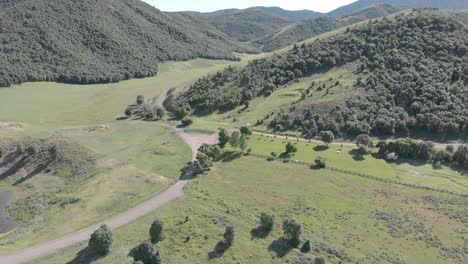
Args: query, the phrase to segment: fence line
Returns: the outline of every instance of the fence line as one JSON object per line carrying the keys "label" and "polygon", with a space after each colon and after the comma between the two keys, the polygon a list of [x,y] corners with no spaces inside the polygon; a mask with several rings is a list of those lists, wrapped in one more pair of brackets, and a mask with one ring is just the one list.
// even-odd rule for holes
{"label": "fence line", "polygon": [[[402,185],[415,188],[428,190],[440,192],[455,195],[464,197],[468,197],[468,194],[458,192],[450,190],[444,189],[423,185],[410,183],[395,179],[390,179],[353,171],[326,166],[325,170],[334,171],[342,173],[361,177],[379,181],[389,183],[395,184]],[[309,162],[300,161],[296,161],[279,158],[274,158],[270,156],[258,154],[250,154],[248,155],[260,158],[264,158],[274,160],[279,160],[285,162],[311,167],[316,165]]]}

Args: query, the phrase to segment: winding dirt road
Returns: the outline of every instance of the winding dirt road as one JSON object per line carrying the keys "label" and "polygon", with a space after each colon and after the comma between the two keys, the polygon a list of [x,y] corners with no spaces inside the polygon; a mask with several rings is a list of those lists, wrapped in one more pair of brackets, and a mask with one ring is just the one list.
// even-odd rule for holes
{"label": "winding dirt road", "polygon": [[[155,197],[150,199],[136,207],[113,218],[98,224],[49,242],[44,243],[9,255],[0,256],[0,263],[5,264],[17,264],[22,263],[50,255],[78,243],[88,240],[90,236],[100,225],[105,224],[114,229],[129,223],[147,214],[172,201],[184,195],[183,188],[193,176],[193,171],[189,170],[177,183]],[[177,134],[191,147],[192,153],[192,159],[195,159],[199,147],[204,143],[213,144],[217,142],[217,134],[212,135],[193,133],[186,133],[181,129],[177,129]]]}

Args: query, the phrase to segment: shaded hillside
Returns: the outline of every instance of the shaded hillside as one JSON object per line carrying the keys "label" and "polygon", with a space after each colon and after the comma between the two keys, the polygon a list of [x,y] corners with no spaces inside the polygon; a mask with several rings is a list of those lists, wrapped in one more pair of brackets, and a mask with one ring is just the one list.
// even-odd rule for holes
{"label": "shaded hillside", "polygon": [[205,21],[230,37],[236,40],[244,42],[253,40],[262,37],[278,30],[294,22],[261,10],[253,9],[253,8],[230,13],[223,13],[220,15],[211,15],[197,18],[203,21]]}
{"label": "shaded hillside", "polygon": [[381,3],[395,5],[410,7],[427,7],[443,9],[468,9],[468,1],[464,0],[360,0],[345,6],[339,8],[327,13],[328,16],[337,17],[345,16],[349,14],[372,5]]}
{"label": "shaded hillside", "polygon": [[277,7],[268,7],[259,6],[245,9],[228,9],[220,10],[212,12],[204,12],[206,13],[191,11],[183,12],[193,16],[200,17],[204,17],[224,15],[231,15],[235,13],[251,10],[258,10],[266,12],[272,15],[278,16],[288,20],[294,21],[298,21],[315,17],[323,15],[322,13],[316,12],[309,10],[299,10],[295,11],[285,10],[281,8]]}
{"label": "shaded hillside", "polygon": [[249,51],[249,49],[228,39],[226,36],[207,24],[180,13],[163,13],[149,5],[138,0],[85,0],[81,1],[65,0],[47,0],[41,1],[27,0],[9,1],[14,4],[0,10],[0,87],[27,81],[56,81],[72,83],[89,83],[112,82],[132,78],[146,77],[156,74],[158,62],[169,60],[185,60],[199,57],[225,59],[234,59],[230,52],[237,51]]}
{"label": "shaded hillside", "polygon": [[[378,135],[407,134],[411,132],[423,131],[436,135],[462,136],[468,134],[468,94],[466,88],[468,81],[468,58],[467,53],[468,35],[466,27],[446,14],[433,11],[416,11],[409,14],[400,14],[394,19],[383,19],[329,38],[296,47],[290,51],[267,58],[250,62],[246,67],[239,69],[230,67],[219,73],[200,79],[176,99],[165,104],[178,116],[183,116],[192,111],[200,115],[208,114],[218,111],[228,111],[256,97],[269,95],[277,89],[304,76],[322,72],[354,62],[359,65],[355,74],[359,76],[352,89],[362,91],[362,95],[353,96],[339,107],[331,106],[327,112],[320,112],[312,106],[308,108],[291,107],[290,112],[280,114],[270,123],[270,127],[280,130],[298,130],[308,137],[314,137],[318,132],[328,130],[337,135],[371,133]],[[321,87],[311,86],[312,92]]]}
{"label": "shaded hillside", "polygon": [[286,27],[278,33],[271,34],[253,42],[256,46],[261,47],[263,51],[270,52],[293,44],[330,31],[365,20],[386,16],[403,10],[403,8],[384,4],[380,4],[371,6],[344,17],[336,19],[331,17],[321,17],[305,20]]}

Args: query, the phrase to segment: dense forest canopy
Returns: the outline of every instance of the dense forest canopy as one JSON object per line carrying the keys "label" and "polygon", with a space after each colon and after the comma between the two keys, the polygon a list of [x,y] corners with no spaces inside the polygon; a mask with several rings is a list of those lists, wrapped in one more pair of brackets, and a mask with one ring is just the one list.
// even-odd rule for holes
{"label": "dense forest canopy", "polygon": [[0,14],[0,87],[27,81],[57,81],[75,83],[89,83],[110,82],[154,75],[157,71],[158,62],[169,60],[184,60],[202,57],[207,58],[236,59],[231,55],[233,51],[249,52],[254,50],[232,40],[208,24],[181,13],[165,13],[139,0],[84,0],[80,1],[68,0],[2,0]]}
{"label": "dense forest canopy", "polygon": [[424,131],[438,135],[448,135],[459,136],[468,134],[468,58],[467,54],[468,38],[467,28],[463,24],[443,13],[430,10],[420,10],[405,14],[399,14],[395,18],[372,21],[366,25],[329,38],[320,40],[310,44],[297,46],[290,51],[267,58],[253,61],[243,68],[230,67],[213,75],[200,79],[176,99],[171,98],[165,104],[180,117],[192,111],[198,114],[208,114],[213,112],[230,110],[258,96],[268,96],[277,89],[303,76],[321,72],[350,63],[359,63],[357,75],[361,76],[352,89],[363,91],[363,95],[350,97],[344,105],[336,107],[325,113],[311,109],[303,109],[299,112],[292,108],[289,113],[280,114],[270,123],[271,127],[281,130],[299,130],[306,136],[311,137],[322,131],[331,131],[336,135],[354,135],[372,133],[378,135],[408,134],[413,131]]}

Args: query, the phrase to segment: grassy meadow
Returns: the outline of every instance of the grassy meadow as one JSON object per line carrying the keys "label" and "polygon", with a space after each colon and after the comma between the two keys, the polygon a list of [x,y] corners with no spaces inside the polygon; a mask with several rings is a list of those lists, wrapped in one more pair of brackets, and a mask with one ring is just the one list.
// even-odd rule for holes
{"label": "grassy meadow", "polygon": [[[96,155],[98,163],[96,171],[84,178],[73,180],[54,174],[42,173],[19,185],[12,185],[20,175],[13,175],[0,182],[0,187],[10,190],[15,193],[11,205],[24,199],[34,200],[37,195],[44,194],[48,197],[40,204],[46,209],[27,217],[35,221],[33,226],[25,226],[0,237],[0,254],[9,253],[68,234],[119,214],[164,190],[180,177],[180,170],[191,158],[191,150],[181,139],[176,136],[171,124],[162,122],[118,121],[127,105],[133,103],[137,95],[143,94],[148,99],[157,96],[173,87],[181,88],[208,73],[219,70],[236,62],[198,59],[193,61],[165,63],[161,65],[159,74],[151,78],[130,80],[112,84],[86,85],[73,85],[54,83],[27,83],[0,90],[0,122],[10,122],[18,128],[0,128],[0,138],[16,138],[22,136],[37,138],[59,137],[82,146]],[[28,202],[28,206],[36,206]]]}
{"label": "grassy meadow", "polygon": [[[360,262],[365,263],[463,263],[463,234],[468,231],[463,222],[467,199],[358,177],[351,178],[343,174],[322,170],[314,170],[291,163],[269,162],[260,158],[246,156],[238,159],[217,163],[207,175],[202,175],[190,182],[184,198],[115,231],[115,242],[108,257],[97,259],[94,263],[133,263],[128,253],[132,248],[148,239],[148,230],[152,221],[157,218],[163,219],[166,227],[166,239],[155,247],[161,254],[164,263],[253,263],[307,263],[316,256],[325,256],[330,263]],[[311,240],[312,252],[305,254],[286,245],[282,239],[281,222],[287,215],[294,217],[303,224],[302,240]],[[35,263],[73,263],[81,257],[80,252],[87,245],[81,244]],[[251,231],[258,226],[258,217],[262,211],[275,214],[276,222],[273,232],[265,237],[254,237]],[[234,245],[223,254],[214,254],[213,250],[220,239],[227,223],[235,224],[236,236]],[[189,216],[189,221],[185,222],[185,216]]]}

